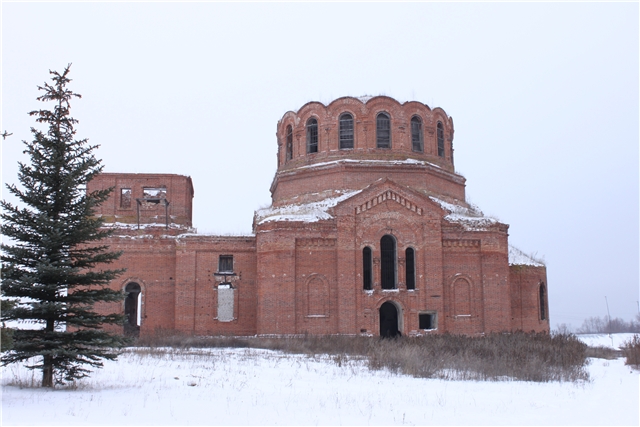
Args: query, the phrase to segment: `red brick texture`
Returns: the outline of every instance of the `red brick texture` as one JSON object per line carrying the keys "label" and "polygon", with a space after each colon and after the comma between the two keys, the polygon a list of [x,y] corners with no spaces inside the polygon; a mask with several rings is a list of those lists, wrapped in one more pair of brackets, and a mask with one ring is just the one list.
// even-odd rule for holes
{"label": "red brick texture", "polygon": [[[189,177],[161,174],[104,174],[91,181],[88,191],[115,186],[114,196],[98,211],[107,221],[134,224],[137,220],[136,199],[144,198],[143,188],[165,188],[173,227],[162,227],[164,210],[151,206],[142,211],[142,224],[157,224],[151,227],[120,226],[107,244],[125,253],[115,265],[128,271],[110,285],[121,290],[130,282],[138,283],[142,288],[140,334],[151,334],[162,329],[200,335],[337,334],[381,334],[380,307],[389,300],[396,307],[398,331],[406,336],[441,332],[475,334],[504,331],[549,331],[546,270],[543,266],[509,265],[508,226],[491,219],[475,227],[453,217],[434,197],[465,209],[464,180],[453,168],[453,123],[443,110],[415,102],[400,104],[389,97],[376,97],[365,101],[345,96],[326,106],[312,101],[295,113],[287,112],[278,124],[278,170],[271,187],[274,207],[292,204],[303,210],[301,205],[356,190],[349,198],[325,209],[325,216],[262,219],[257,213],[252,236],[230,237],[190,234],[193,187]],[[339,150],[338,118],[346,111],[354,118],[354,149]],[[376,115],[383,111],[391,117],[391,149],[376,149]],[[305,123],[313,116],[318,122],[318,153],[307,154]],[[410,121],[415,115],[421,119],[423,152],[412,151]],[[364,288],[363,248],[372,250],[371,290]],[[132,208],[122,208],[120,188],[132,188]],[[437,122],[442,123],[445,153],[437,153]],[[221,258],[233,256],[233,271],[219,271]],[[396,252],[382,252],[381,238],[390,236]],[[431,314],[431,328],[421,330],[419,318]],[[98,307],[101,311],[124,311],[124,304]],[[292,152],[287,156],[288,128],[292,134]],[[414,252],[413,271],[406,249]],[[390,265],[394,266],[391,275],[382,272]],[[390,280],[391,290],[381,287]]]}

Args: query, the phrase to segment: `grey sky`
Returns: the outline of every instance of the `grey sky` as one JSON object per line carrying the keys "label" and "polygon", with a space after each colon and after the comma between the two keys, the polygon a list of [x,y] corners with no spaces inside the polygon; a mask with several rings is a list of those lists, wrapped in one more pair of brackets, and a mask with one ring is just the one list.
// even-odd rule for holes
{"label": "grey sky", "polygon": [[191,175],[195,186],[194,223],[200,232],[249,233],[254,210],[270,203],[269,187],[276,167],[276,123],[285,113],[313,100],[327,103],[341,95],[389,95],[401,101],[414,100],[441,107],[454,119],[455,168],[467,178],[467,197],[485,212],[510,225],[510,242],[527,253],[535,253],[547,262],[552,326],[566,322],[579,326],[585,317],[606,314],[605,295],[613,316],[629,319],[638,312],[639,264],[638,3],[456,3],[350,4],[246,3],[3,3],[2,8],[2,129],[14,134],[2,143],[3,182],[16,182],[17,163],[34,122],[26,112],[45,106],[34,100],[50,69],[60,70],[72,61],[72,89],[84,96],[73,104],[72,114],[79,119],[78,135],[102,146],[97,153],[109,172],[161,172]]}

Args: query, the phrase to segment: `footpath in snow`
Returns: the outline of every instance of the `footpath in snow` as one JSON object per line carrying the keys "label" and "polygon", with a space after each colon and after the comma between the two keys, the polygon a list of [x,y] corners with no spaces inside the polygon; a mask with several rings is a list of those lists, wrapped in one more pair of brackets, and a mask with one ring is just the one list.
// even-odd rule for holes
{"label": "footpath in snow", "polygon": [[115,362],[106,362],[104,369],[95,371],[90,378],[80,381],[77,388],[56,391],[10,385],[40,380],[38,376],[17,365],[4,368],[2,378],[2,425],[319,425],[639,425],[639,375],[620,360],[591,359],[589,370],[591,381],[584,383],[539,383],[515,381],[491,382],[431,380],[397,375],[384,371],[370,371],[361,360],[337,363],[331,357],[311,358],[266,350],[246,349],[194,349],[171,355],[163,350],[144,355],[128,351]]}

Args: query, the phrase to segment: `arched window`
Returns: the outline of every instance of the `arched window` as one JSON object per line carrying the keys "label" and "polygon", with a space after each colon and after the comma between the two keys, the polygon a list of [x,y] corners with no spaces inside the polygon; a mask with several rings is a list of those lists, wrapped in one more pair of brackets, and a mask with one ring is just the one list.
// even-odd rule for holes
{"label": "arched window", "polygon": [[444,139],[444,129],[442,123],[438,121],[437,124],[437,144],[438,156],[443,157],[445,156]]}
{"label": "arched window", "polygon": [[415,280],[416,276],[415,267],[415,252],[413,248],[407,248],[405,252],[406,281],[406,288],[409,290],[415,289]]}
{"label": "arched window", "polygon": [[372,255],[372,251],[370,247],[365,247],[362,252],[363,256],[363,290],[370,290],[373,288],[372,283],[372,272],[373,268]]}
{"label": "arched window", "polygon": [[381,240],[381,289],[396,289],[396,240],[390,235],[384,235]]}
{"label": "arched window", "polygon": [[423,152],[423,138],[422,123],[421,119],[417,116],[413,116],[411,119],[411,127],[412,149],[415,152]]}
{"label": "arched window", "polygon": [[292,127],[293,126],[289,125],[286,130],[286,161],[291,160],[293,156],[293,134]]}
{"label": "arched window", "polygon": [[339,118],[339,149],[349,149],[354,148],[354,132],[353,119],[352,115],[348,113],[343,113]]}
{"label": "arched window", "polygon": [[541,283],[539,289],[539,295],[540,315],[540,319],[542,320],[546,320],[547,316],[546,315],[546,294],[545,290],[544,283]]}
{"label": "arched window", "polygon": [[308,120],[306,128],[307,130],[307,153],[318,153],[318,124],[316,118],[312,118]]}
{"label": "arched window", "polygon": [[386,149],[391,148],[391,132],[390,117],[385,113],[381,113],[377,115],[376,126],[376,134],[377,148],[382,148]]}

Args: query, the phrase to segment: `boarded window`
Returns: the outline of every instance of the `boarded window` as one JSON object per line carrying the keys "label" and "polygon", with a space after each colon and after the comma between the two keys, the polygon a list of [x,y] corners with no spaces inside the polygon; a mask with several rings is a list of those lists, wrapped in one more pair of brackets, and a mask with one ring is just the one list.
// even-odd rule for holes
{"label": "boarded window", "polygon": [[286,136],[286,161],[291,160],[293,156],[293,134],[292,127],[290,124],[288,127],[287,125]]}
{"label": "boarded window", "polygon": [[143,198],[148,199],[159,199],[166,198],[167,190],[166,192],[166,187],[144,187],[143,190]]}
{"label": "boarded window", "polygon": [[223,283],[218,286],[218,297],[217,320],[223,322],[228,322],[234,320],[234,290],[229,283]]}
{"label": "boarded window", "polygon": [[339,121],[339,149],[349,149],[354,148],[354,134],[353,117],[349,113],[345,113],[340,116]]}
{"label": "boarded window", "polygon": [[424,330],[432,330],[437,328],[436,323],[436,314],[434,313],[419,313],[419,329]]}
{"label": "boarded window", "polygon": [[396,289],[396,243],[394,238],[389,235],[384,235],[381,240],[381,285],[382,289]]}
{"label": "boarded window", "polygon": [[318,153],[318,124],[316,118],[310,118],[307,123],[307,153]]}
{"label": "boarded window", "polygon": [[372,290],[372,269],[373,271],[372,263],[373,265],[372,258],[372,251],[370,247],[365,247],[363,250],[363,290]]}
{"label": "boarded window", "polygon": [[420,118],[416,116],[411,118],[411,127],[412,149],[415,152],[423,152],[423,139],[422,122]]}
{"label": "boarded window", "polygon": [[415,281],[416,283],[415,276],[416,276],[415,271],[415,252],[413,248],[407,248],[405,252],[406,279],[406,288],[410,290],[415,289]]}
{"label": "boarded window", "polygon": [[218,272],[223,273],[231,273],[234,271],[233,268],[233,255],[220,255],[219,258]]}
{"label": "boarded window", "polygon": [[131,188],[121,188],[120,201],[120,208],[124,209],[128,209],[131,208],[132,198],[132,192]]}
{"label": "boarded window", "polygon": [[470,286],[468,281],[464,279],[457,279],[454,284],[454,294],[455,310],[455,314],[460,316],[471,315],[470,304]]}
{"label": "boarded window", "polygon": [[385,148],[383,149],[391,148],[391,134],[390,117],[385,113],[381,113],[377,115],[376,126],[376,134],[377,148]]}
{"label": "boarded window", "polygon": [[437,122],[437,146],[438,156],[443,157],[444,157],[445,153],[444,142],[444,130],[443,126],[441,122]]}

